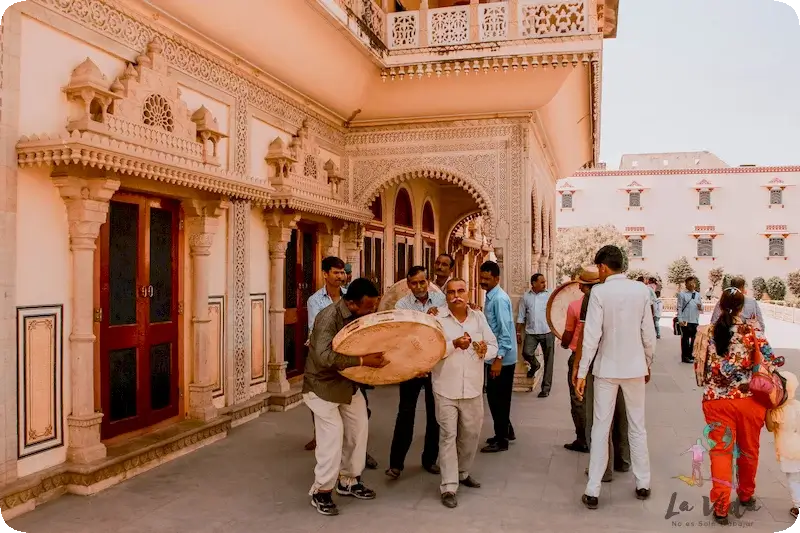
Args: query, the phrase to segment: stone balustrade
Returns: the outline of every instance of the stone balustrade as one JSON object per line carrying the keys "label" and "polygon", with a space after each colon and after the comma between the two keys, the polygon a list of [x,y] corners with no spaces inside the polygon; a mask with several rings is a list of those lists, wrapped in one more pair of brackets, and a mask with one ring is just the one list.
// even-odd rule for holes
{"label": "stone balustrade", "polygon": [[[759,305],[765,318],[770,318],[789,323],[800,324],[800,308],[759,301]],[[672,313],[676,312],[676,298],[662,298],[664,312]],[[716,300],[703,300],[703,313],[712,313],[716,304]]]}

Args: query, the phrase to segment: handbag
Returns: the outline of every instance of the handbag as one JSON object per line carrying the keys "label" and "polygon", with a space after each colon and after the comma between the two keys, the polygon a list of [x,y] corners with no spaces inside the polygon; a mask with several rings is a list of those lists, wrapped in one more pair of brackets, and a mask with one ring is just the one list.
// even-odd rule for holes
{"label": "handbag", "polygon": [[[754,362],[753,373],[749,385],[749,389],[752,394],[754,399],[768,409],[774,409],[779,407],[785,403],[787,399],[786,388],[786,381],[769,362],[765,362],[757,341],[754,346],[754,353],[752,358]],[[751,327],[750,329],[755,338],[755,330]]]}
{"label": "handbag", "polygon": [[[673,319],[673,331],[674,335],[678,336],[682,336],[682,330],[678,316],[679,314],[684,312],[685,310],[691,302],[691,300],[682,307],[681,312],[676,315]],[[694,294],[691,299],[694,300]]]}

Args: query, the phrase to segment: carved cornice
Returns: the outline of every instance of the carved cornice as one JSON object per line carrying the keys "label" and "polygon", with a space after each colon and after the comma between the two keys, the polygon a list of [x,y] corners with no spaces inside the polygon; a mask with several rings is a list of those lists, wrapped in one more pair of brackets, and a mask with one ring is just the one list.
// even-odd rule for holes
{"label": "carved cornice", "polygon": [[284,194],[272,194],[269,200],[265,203],[266,207],[274,209],[290,209],[351,222],[366,223],[373,219],[373,214],[368,207],[356,207],[343,201],[335,200],[319,195],[314,195],[300,191],[295,191]]}
{"label": "carved cornice", "polygon": [[263,204],[268,200],[271,188],[265,180],[248,179],[238,174],[222,170],[214,166],[184,159],[158,150],[148,149],[122,141],[113,140],[101,134],[88,132],[80,133],[76,130],[70,135],[59,136],[23,137],[17,145],[18,163],[21,168],[48,165],[57,166],[73,164],[102,169],[206,191],[226,196],[242,198]]}

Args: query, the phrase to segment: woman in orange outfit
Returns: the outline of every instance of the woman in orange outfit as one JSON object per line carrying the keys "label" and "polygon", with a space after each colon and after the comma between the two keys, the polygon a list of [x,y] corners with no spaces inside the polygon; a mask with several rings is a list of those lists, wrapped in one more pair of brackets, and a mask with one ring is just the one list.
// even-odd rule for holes
{"label": "woman in orange outfit", "polygon": [[712,485],[710,496],[714,509],[714,520],[721,525],[727,524],[732,489],[736,489],[740,507],[748,509],[755,507],[755,480],[757,472],[761,429],[765,424],[766,408],[754,399],[748,388],[752,375],[756,350],[760,352],[765,362],[781,366],[783,358],[775,358],[771,348],[757,323],[745,323],[740,316],[745,301],[743,293],[734,287],[724,290],[720,301],[721,315],[711,329],[705,368],[706,383],[703,399],[703,411],[710,431],[708,437],[713,446],[710,450]]}

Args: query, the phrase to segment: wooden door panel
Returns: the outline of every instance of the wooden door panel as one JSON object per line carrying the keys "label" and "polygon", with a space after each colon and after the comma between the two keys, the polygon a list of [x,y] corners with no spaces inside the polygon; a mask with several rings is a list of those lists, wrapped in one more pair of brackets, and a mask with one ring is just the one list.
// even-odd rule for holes
{"label": "wooden door panel", "polygon": [[178,246],[179,206],[175,203],[121,193],[111,203],[108,222],[101,229],[101,306],[103,313],[100,330],[100,362],[101,403],[104,414],[102,436],[108,438],[146,427],[179,414],[179,376],[177,299],[179,265]]}

